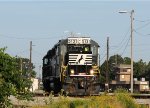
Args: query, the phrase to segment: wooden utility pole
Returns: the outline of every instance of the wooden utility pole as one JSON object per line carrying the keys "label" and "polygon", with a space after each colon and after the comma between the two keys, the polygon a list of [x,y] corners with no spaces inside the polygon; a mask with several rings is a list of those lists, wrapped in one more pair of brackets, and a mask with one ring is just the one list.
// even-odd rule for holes
{"label": "wooden utility pole", "polygon": [[117,58],[118,54],[116,54],[115,57],[115,65],[116,67],[118,63],[117,62]]}
{"label": "wooden utility pole", "polygon": [[106,73],[106,81],[105,88],[107,91],[108,93],[109,91],[109,61],[108,63],[109,59],[109,37],[107,37],[107,60]]}
{"label": "wooden utility pole", "polygon": [[22,58],[20,56],[20,68],[21,74],[23,69],[21,68],[23,68],[22,63]]}
{"label": "wooden utility pole", "polygon": [[32,70],[32,41],[30,41],[30,61],[29,61],[30,73]]}

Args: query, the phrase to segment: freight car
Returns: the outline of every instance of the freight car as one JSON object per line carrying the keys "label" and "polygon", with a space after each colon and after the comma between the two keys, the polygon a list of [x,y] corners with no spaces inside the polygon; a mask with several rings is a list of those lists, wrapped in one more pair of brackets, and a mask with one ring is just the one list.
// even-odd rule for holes
{"label": "freight car", "polygon": [[58,93],[63,88],[64,92],[69,94],[70,95],[83,95],[98,94],[100,89],[99,77],[100,73],[99,64],[99,47],[98,43],[88,37],[69,37],[66,39],[62,39],[56,44],[55,44],[53,48],[49,50],[45,56],[44,55],[43,60],[42,75],[43,87],[46,92],[49,92],[54,91],[54,93]]}

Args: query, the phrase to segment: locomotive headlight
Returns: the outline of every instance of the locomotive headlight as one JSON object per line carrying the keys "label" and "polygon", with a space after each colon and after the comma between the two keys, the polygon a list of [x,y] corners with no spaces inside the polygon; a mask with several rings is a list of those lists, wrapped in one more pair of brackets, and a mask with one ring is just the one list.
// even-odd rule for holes
{"label": "locomotive headlight", "polygon": [[71,74],[74,74],[74,70],[72,68],[70,71]]}
{"label": "locomotive headlight", "polygon": [[90,70],[90,75],[93,75],[94,73],[93,69]]}

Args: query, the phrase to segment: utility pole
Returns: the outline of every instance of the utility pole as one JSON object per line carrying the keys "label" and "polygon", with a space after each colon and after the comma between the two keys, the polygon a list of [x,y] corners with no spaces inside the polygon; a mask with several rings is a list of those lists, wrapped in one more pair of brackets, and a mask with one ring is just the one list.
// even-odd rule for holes
{"label": "utility pole", "polygon": [[134,31],[133,27],[133,23],[134,17],[133,19],[134,10],[129,11],[131,12],[125,11],[119,11],[119,13],[130,13],[131,23],[131,77],[130,75],[131,79],[130,77],[131,81],[131,93],[133,93],[133,84],[134,86],[133,79],[133,72],[134,74],[133,69],[133,31]]}
{"label": "utility pole", "polygon": [[[30,61],[29,62],[30,72],[32,71],[32,41],[30,41]],[[32,73],[30,73],[30,74],[31,74]]]}
{"label": "utility pole", "polygon": [[41,64],[39,67],[39,77],[41,80]]}
{"label": "utility pole", "polygon": [[118,54],[116,54],[115,57],[115,65],[116,67],[118,63],[117,62],[117,58]]}
{"label": "utility pole", "polygon": [[108,93],[109,91],[109,61],[108,63],[109,55],[109,37],[107,37],[107,60],[106,73],[106,81],[105,88],[107,91]]}
{"label": "utility pole", "polygon": [[23,69],[21,68],[23,68],[22,63],[22,58],[20,56],[20,68],[21,74]]}
{"label": "utility pole", "polygon": [[133,16],[134,10],[132,10],[130,14],[131,14],[130,19],[131,17],[131,93],[133,93]]}

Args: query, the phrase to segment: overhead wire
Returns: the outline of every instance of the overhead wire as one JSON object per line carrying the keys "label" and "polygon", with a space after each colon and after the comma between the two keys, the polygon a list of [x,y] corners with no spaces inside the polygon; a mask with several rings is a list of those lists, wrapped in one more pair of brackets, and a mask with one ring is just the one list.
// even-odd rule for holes
{"label": "overhead wire", "polygon": [[143,22],[141,23],[150,21],[150,19],[144,20],[140,20],[134,19],[134,21]]}
{"label": "overhead wire", "polygon": [[130,37],[129,37],[126,44],[122,53],[121,52],[121,57],[123,55],[129,43],[130,39]]}
{"label": "overhead wire", "polygon": [[[100,64],[102,64],[105,57],[106,57],[107,53],[106,50],[107,52],[106,47],[104,47],[104,51],[103,51],[101,55],[100,53]],[[101,56],[102,56],[102,57],[101,58]]]}
{"label": "overhead wire", "polygon": [[[127,31],[121,41],[117,46],[116,44],[116,48],[115,55],[116,53],[119,54],[119,52],[123,47],[127,42],[128,44],[129,39],[125,40],[128,35],[130,28],[130,26],[127,30]],[[120,54],[124,53],[124,52],[126,48],[124,48],[123,52]]]}
{"label": "overhead wire", "polygon": [[127,36],[129,32],[130,28],[131,27],[129,27],[123,38],[119,44],[116,46],[121,46],[119,45],[124,43],[123,42]]}
{"label": "overhead wire", "polygon": [[150,35],[150,34],[144,34],[137,31],[138,30],[142,29],[149,25],[150,25],[150,19],[144,20],[139,20],[133,19],[136,21],[144,23],[147,22],[147,23],[135,29],[134,28],[134,32],[141,36],[142,34],[142,36],[146,36]]}
{"label": "overhead wire", "polygon": [[[104,56],[102,58],[100,58],[101,63],[103,61],[104,62],[105,61],[104,58],[106,57],[107,53],[104,54]],[[104,60],[104,61],[103,60]],[[102,64],[102,63],[101,64]]]}
{"label": "overhead wire", "polygon": [[[117,51],[114,51],[118,53],[123,47],[125,45],[126,42],[126,45],[125,48],[123,49],[123,52],[120,54],[123,55],[128,45],[130,38],[126,40],[125,40],[128,35],[128,33],[129,33],[130,27],[128,27],[127,32],[125,34],[122,39],[120,43],[117,44],[116,46],[113,46],[113,47],[117,47],[115,49],[117,49]],[[104,56],[101,57],[101,61],[103,61],[103,59],[107,56],[107,52],[104,52]],[[111,45],[110,47],[112,47]],[[118,49],[117,48],[118,48]],[[106,51],[106,50],[105,51]]]}
{"label": "overhead wire", "polygon": [[135,29],[138,30],[143,29],[144,28],[150,24],[150,22],[149,22]]}
{"label": "overhead wire", "polygon": [[135,30],[133,31],[140,36],[149,37],[150,35],[150,34],[143,34]]}
{"label": "overhead wire", "polygon": [[[125,34],[121,41],[117,46],[116,44],[116,48],[118,48],[117,52],[116,50],[117,53],[123,48],[124,44],[125,46],[122,52],[121,55],[122,56],[125,52],[129,44],[130,38],[132,37],[128,36],[130,37],[125,41],[124,41],[128,34],[130,29],[130,26],[129,28]],[[147,22],[149,22],[139,27],[135,30],[133,31],[139,35],[148,36],[150,36],[150,34],[145,35],[136,31],[137,30],[139,30],[146,27],[146,26],[150,25],[150,19],[146,20],[141,21],[143,20],[137,20],[133,19],[136,21],[144,23]],[[101,61],[106,57],[107,53],[101,58]],[[125,45],[125,44],[126,44],[127,45]]]}
{"label": "overhead wire", "polygon": [[[150,36],[150,34],[145,35],[141,33],[137,32],[137,30],[139,30],[149,25],[150,25],[150,19],[146,20],[138,20],[134,19],[135,21],[142,22],[149,22],[137,28],[136,31],[134,28],[134,32],[141,36],[141,35],[144,36]],[[119,52],[120,49],[124,46],[123,42],[125,38],[129,32],[130,28],[129,28],[121,42],[120,42],[118,46],[120,46],[118,50],[115,52]],[[120,54],[123,55],[129,43],[130,38],[127,38],[129,39],[125,42],[126,44],[122,53]]]}

